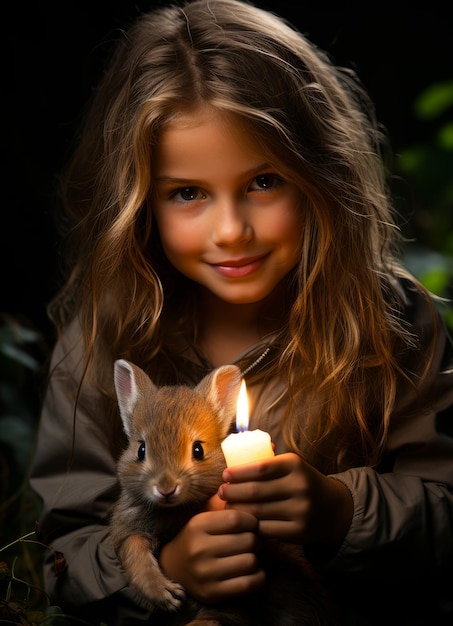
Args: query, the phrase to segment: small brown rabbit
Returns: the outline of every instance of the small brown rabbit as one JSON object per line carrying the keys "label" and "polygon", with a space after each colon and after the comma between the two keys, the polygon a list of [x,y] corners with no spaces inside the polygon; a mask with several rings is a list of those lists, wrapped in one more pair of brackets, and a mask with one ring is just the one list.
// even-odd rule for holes
{"label": "small brown rabbit", "polygon": [[121,493],[111,518],[111,537],[129,582],[153,605],[156,624],[220,626],[336,626],[330,610],[330,599],[306,560],[296,547],[269,543],[264,558],[267,575],[265,587],[257,593],[226,603],[204,606],[187,597],[181,585],[168,579],[161,570],[156,556],[162,544],[172,539],[183,525],[195,514],[204,510],[207,500],[215,494],[221,482],[221,475],[226,465],[220,444],[231,430],[241,378],[240,369],[232,365],[217,368],[193,388],[182,386],[157,387],[139,367],[125,360],[116,360],[114,368],[114,380],[123,427],[130,444],[117,462]]}

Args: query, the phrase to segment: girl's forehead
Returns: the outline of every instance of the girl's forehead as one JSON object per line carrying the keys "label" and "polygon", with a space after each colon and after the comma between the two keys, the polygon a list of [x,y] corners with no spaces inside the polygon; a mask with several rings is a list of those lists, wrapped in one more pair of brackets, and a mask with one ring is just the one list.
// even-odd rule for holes
{"label": "girl's forehead", "polygon": [[160,132],[155,145],[154,156],[162,162],[162,158],[167,161],[169,156],[173,158],[175,150],[186,160],[190,159],[189,155],[202,151],[211,152],[216,150],[211,144],[218,144],[218,151],[228,148],[235,144],[241,154],[246,155],[251,155],[262,163],[266,162],[282,175],[287,178],[289,173],[287,166],[282,165],[281,151],[273,149],[269,141],[268,132],[265,136],[258,123],[240,113],[215,106],[209,103],[204,103],[189,109],[183,109],[175,113],[172,117],[162,124]]}
{"label": "girl's forehead", "polygon": [[243,126],[235,116],[210,110],[197,110],[174,118],[168,125],[163,128],[154,153],[155,161],[155,172],[161,176],[184,171],[186,176],[200,178],[200,171],[206,177],[209,172],[217,174],[219,170],[226,170],[238,172],[251,170],[266,162],[266,157],[261,148],[252,138],[250,133],[243,132]]}

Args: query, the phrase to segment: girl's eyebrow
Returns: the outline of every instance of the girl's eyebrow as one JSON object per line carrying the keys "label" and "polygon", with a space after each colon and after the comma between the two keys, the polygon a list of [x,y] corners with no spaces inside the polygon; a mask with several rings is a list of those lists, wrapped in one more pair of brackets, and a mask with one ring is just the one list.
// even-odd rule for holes
{"label": "girl's eyebrow", "polygon": [[[185,177],[176,177],[168,176],[162,175],[164,176],[158,176],[154,178],[155,182],[159,183],[170,184],[187,184],[189,181],[191,184],[195,184],[203,182],[197,178]],[[244,172],[240,173],[240,177],[246,178],[255,176],[264,170],[268,169],[272,167],[269,163],[263,163],[251,169]]]}
{"label": "girl's eyebrow", "polygon": [[172,184],[185,184],[190,181],[193,184],[197,182],[197,179],[187,178],[183,178],[164,176],[159,176],[161,177],[156,177],[154,178],[155,182],[159,183]]}

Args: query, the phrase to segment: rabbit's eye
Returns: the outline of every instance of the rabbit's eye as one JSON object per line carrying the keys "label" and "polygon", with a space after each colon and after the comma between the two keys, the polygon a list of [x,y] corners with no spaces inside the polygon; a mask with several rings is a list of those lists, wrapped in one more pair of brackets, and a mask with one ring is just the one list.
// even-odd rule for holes
{"label": "rabbit's eye", "polygon": [[137,453],[137,458],[139,461],[143,461],[145,459],[146,453],[146,445],[144,441],[140,441],[142,442],[139,442],[139,447]]}
{"label": "rabbit's eye", "polygon": [[204,457],[204,451],[203,447],[202,442],[196,440],[193,444],[192,451],[194,459],[198,460],[202,460]]}

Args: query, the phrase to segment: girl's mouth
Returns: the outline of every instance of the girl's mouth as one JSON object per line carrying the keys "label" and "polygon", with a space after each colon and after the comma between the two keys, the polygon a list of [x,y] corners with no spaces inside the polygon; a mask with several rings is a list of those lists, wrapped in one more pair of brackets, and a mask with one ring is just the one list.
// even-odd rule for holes
{"label": "girl's mouth", "polygon": [[250,275],[262,266],[268,255],[260,255],[262,256],[237,259],[231,259],[212,264],[212,266],[217,272],[223,276],[231,278],[236,278]]}

